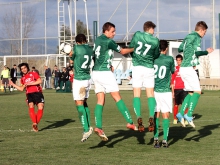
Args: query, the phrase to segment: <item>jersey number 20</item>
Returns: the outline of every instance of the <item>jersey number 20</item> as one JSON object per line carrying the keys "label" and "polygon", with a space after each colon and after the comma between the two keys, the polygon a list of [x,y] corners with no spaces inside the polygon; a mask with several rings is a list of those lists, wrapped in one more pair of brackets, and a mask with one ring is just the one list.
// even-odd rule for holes
{"label": "jersey number 20", "polygon": [[158,75],[158,78],[163,79],[165,77],[166,73],[166,67],[164,66],[160,66],[158,69],[158,65],[154,65],[154,69],[155,77],[156,79]]}

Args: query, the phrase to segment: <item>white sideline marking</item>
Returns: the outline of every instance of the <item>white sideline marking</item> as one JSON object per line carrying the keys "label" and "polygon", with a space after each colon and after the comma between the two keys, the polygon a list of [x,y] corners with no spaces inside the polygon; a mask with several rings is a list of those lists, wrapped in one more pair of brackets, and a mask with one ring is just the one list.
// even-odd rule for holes
{"label": "white sideline marking", "polygon": [[[77,129],[82,129],[82,127],[65,127],[67,128],[62,127],[59,127],[55,128],[51,128],[43,130],[44,131],[51,131],[62,130]],[[17,130],[12,130],[14,129],[6,130],[2,130],[1,128],[0,132],[33,132],[31,128],[27,130],[28,129],[20,129],[20,128]],[[216,119],[214,120],[199,120],[193,122],[195,123],[208,122],[219,121],[220,119]],[[117,125],[103,126],[103,128],[114,127],[124,127],[126,131],[127,127],[126,129],[126,124],[122,124],[124,125]],[[44,128],[39,128],[39,132],[41,132],[40,130]],[[171,125],[173,121],[170,120]],[[107,131],[105,130],[105,132],[109,132]],[[147,125],[147,122],[146,123]]]}

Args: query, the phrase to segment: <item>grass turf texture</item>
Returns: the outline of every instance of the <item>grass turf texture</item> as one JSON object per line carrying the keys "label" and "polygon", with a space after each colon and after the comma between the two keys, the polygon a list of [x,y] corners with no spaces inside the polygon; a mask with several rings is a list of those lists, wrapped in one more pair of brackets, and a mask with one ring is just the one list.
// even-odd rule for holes
{"label": "grass turf texture", "polygon": [[[201,97],[194,113],[196,118],[194,121],[196,128],[189,127],[183,128],[179,125],[173,125],[173,114],[171,114],[170,121],[170,130],[168,142],[170,146],[168,149],[164,148],[157,149],[153,148],[153,133],[146,131],[142,133],[132,131],[126,129],[126,123],[109,94],[106,97],[106,103],[103,113],[103,128],[110,141],[105,142],[101,142],[98,136],[94,134],[85,142],[81,144],[82,131],[77,112],[71,93],[57,93],[53,90],[45,90],[44,93],[46,103],[43,117],[39,125],[39,133],[31,132],[31,121],[29,117],[28,110],[25,100],[25,94],[21,92],[15,91],[12,93],[6,93],[0,92],[0,165],[21,164],[78,164],[101,165],[118,164],[122,165],[139,164],[161,164],[165,165],[180,164],[188,165],[203,164],[220,164],[219,152],[220,128],[219,130],[220,122],[219,113],[220,91],[205,91]],[[122,97],[130,111],[133,119],[136,125],[136,118],[132,106],[132,102],[133,96],[132,91],[121,91]],[[91,91],[88,102],[91,112],[91,122],[93,127],[95,126],[94,119],[94,110],[96,103],[95,91]],[[147,102],[144,91],[142,91],[142,113],[144,124],[147,127],[148,113]],[[160,121],[160,140],[162,140],[162,118]]]}

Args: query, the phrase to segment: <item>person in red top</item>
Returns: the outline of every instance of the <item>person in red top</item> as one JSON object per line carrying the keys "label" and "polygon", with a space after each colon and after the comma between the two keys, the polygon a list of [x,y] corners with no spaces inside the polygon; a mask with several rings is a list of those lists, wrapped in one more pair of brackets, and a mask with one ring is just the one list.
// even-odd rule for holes
{"label": "person in red top", "polygon": [[[179,71],[181,63],[183,59],[182,54],[181,56],[180,54],[176,56],[177,67],[176,65],[174,74],[172,74],[171,84],[173,97],[174,101],[174,105],[173,112],[174,119],[173,124],[177,124],[177,118],[176,116],[178,112],[179,105],[181,105],[185,97],[187,96],[188,92],[186,91],[184,91],[184,83],[181,77],[180,76]],[[185,112],[186,113],[187,109]],[[186,122],[185,124],[187,124]]]}
{"label": "person in red top", "polygon": [[[36,132],[38,132],[38,124],[40,121],[43,115],[44,103],[44,98],[41,85],[42,81],[39,75],[35,72],[30,71],[29,66],[27,63],[22,63],[18,65],[18,66],[21,72],[21,86],[19,86],[10,81],[10,85],[19,90],[22,91],[25,89],[26,89],[26,93],[27,101],[29,109],[29,114],[31,119],[33,123],[32,126],[32,130]],[[37,105],[38,109],[37,113],[35,113],[35,105]]]}
{"label": "person in red top", "polygon": [[74,76],[74,73],[72,68],[69,72],[69,80],[71,83],[71,90],[72,88]]}

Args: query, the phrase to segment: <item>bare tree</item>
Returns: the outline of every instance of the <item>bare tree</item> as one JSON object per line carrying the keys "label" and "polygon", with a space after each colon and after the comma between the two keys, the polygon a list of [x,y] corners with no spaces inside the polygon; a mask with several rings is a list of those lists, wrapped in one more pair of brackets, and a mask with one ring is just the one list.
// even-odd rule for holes
{"label": "bare tree", "polygon": [[[11,10],[8,10],[3,17],[2,23],[4,24],[3,29],[5,37],[11,39],[10,43],[11,45],[11,53],[14,54],[20,55],[21,53],[21,43],[20,43],[21,41],[23,46],[26,39],[31,36],[32,33],[34,29],[34,27],[36,23],[36,11],[33,7],[29,7],[27,8],[23,8],[22,11],[22,20],[21,17],[21,11],[16,8]],[[21,38],[21,22],[22,24],[22,41]]]}
{"label": "bare tree", "polygon": [[204,77],[209,78],[210,78],[211,70],[211,65],[209,57],[209,55],[201,57],[200,58],[201,66],[202,68]]}

